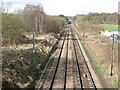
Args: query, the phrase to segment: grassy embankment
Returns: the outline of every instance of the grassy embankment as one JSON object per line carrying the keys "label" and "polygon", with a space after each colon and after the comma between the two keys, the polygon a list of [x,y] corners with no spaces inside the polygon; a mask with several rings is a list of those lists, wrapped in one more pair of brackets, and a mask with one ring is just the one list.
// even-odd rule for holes
{"label": "grassy embankment", "polygon": [[[82,44],[84,48],[87,53],[87,54],[90,59],[90,61],[95,71],[102,82],[105,82],[103,83],[102,83],[105,88],[117,88],[118,84],[112,82],[114,81],[110,78],[108,77],[110,76],[109,73],[106,72],[106,68],[102,66],[101,66],[100,62],[94,53],[90,48],[88,44],[86,43],[82,43]],[[76,30],[75,30],[77,35],[78,35],[79,39],[80,38],[82,37],[78,31]],[[84,42],[86,40],[82,39],[80,39]]]}
{"label": "grassy embankment", "polygon": [[[118,20],[118,14],[112,13],[114,14],[104,13],[90,13],[86,15],[77,15],[73,18],[75,19],[73,20],[79,30],[81,30],[81,32],[79,32],[76,30],[79,37],[80,39],[81,37],[81,41],[86,42],[86,40],[89,40],[84,38],[80,35],[84,33],[86,33],[84,34],[88,33],[88,36],[92,34],[92,35],[96,35],[94,34],[98,35],[102,32],[99,31],[103,31],[103,30],[111,32],[113,30],[118,30],[118,24],[117,26]],[[107,87],[106,88],[112,87],[114,88],[118,87],[117,83],[114,83],[112,79],[112,78],[109,77],[110,75],[108,68],[104,67],[100,61],[102,59],[98,58],[97,57],[95,53],[89,45],[91,44],[86,43],[82,43],[82,44],[90,59],[91,63],[94,68],[96,73],[99,75],[100,79],[105,79],[100,81],[102,81],[102,83],[103,83],[107,81],[108,85],[109,86],[105,85],[103,85]],[[99,48],[101,50],[102,50],[102,46],[101,49]],[[97,54],[99,54],[98,52]],[[104,39],[103,40],[104,42]],[[105,66],[105,63],[104,64]]]}
{"label": "grassy embankment", "polygon": [[3,85],[4,87],[2,88],[35,88],[35,86],[37,83],[44,69],[49,57],[50,57],[51,53],[54,52],[57,42],[53,42],[57,39],[55,38],[51,38],[50,41],[46,40],[42,43],[39,43],[35,45],[36,52],[34,55],[32,52],[32,44],[15,45],[11,46],[12,47],[7,47],[2,49],[3,51],[3,60],[4,58],[3,65]]}

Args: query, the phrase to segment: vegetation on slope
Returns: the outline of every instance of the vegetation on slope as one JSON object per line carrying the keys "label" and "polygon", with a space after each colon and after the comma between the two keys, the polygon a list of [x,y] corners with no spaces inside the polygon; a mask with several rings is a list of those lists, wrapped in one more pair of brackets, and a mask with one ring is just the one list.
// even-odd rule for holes
{"label": "vegetation on slope", "polygon": [[[2,67],[3,65],[2,71],[3,75],[2,76],[2,87],[5,88],[34,88],[36,83],[36,80],[39,80],[39,78],[48,60],[50,52],[56,43],[59,37],[53,36],[62,31],[67,20],[63,17],[59,16],[49,16],[44,13],[43,8],[42,6],[39,6],[27,4],[23,11],[19,11],[16,13],[8,13],[4,12],[2,16],[3,21],[2,25],[3,29],[2,34],[3,32],[3,43],[2,50],[3,60]],[[36,36],[36,37],[48,33],[53,33],[48,35],[49,39],[39,39],[35,40],[35,53],[32,52],[32,32],[35,32]]]}
{"label": "vegetation on slope", "polygon": [[43,8],[42,6],[29,5],[29,4],[27,5],[26,6],[23,11],[19,12],[18,12],[15,14],[3,13],[2,17],[3,21],[3,25],[2,23],[3,29],[3,45],[14,44],[19,44],[23,42],[24,42],[25,38],[25,37],[24,33],[29,32],[31,32],[31,35],[33,31],[34,32],[37,34],[48,33],[52,32],[57,33],[63,28],[66,22],[66,19],[62,17],[58,16],[49,16],[44,13]]}

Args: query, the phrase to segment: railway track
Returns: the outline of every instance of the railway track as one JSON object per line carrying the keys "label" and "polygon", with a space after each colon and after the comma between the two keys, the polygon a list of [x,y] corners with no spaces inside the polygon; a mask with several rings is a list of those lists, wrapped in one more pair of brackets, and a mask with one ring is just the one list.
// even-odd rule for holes
{"label": "railway track", "polygon": [[70,88],[76,90],[74,89],[79,89],[83,90],[85,88],[92,88],[96,90],[97,88],[89,68],[81,49],[77,38],[75,34],[72,30],[72,27],[68,26],[63,36],[60,41],[59,45],[60,45],[58,49],[56,51],[57,54],[52,62],[51,66],[46,71],[44,77],[38,84],[36,87],[36,90],[42,90],[46,89],[49,90],[53,90],[54,88],[59,89],[57,88],[62,89],[66,90],[66,89]]}

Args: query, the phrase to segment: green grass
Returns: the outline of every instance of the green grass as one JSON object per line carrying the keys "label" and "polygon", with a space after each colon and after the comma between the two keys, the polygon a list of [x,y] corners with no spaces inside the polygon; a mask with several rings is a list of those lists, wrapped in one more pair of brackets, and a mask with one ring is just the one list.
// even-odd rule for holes
{"label": "green grass", "polygon": [[101,24],[100,26],[101,28],[110,32],[113,30],[118,30],[118,25],[108,24]]}

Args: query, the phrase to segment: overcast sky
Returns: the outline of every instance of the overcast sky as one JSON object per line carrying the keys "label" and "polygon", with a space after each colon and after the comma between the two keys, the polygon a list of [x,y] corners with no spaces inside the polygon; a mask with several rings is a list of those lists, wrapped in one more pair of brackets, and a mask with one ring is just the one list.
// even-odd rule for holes
{"label": "overcast sky", "polygon": [[[118,12],[118,2],[119,0],[8,0],[10,1],[12,2],[12,6],[11,7],[10,12],[13,12],[18,9],[23,9],[26,3],[35,4],[39,4],[41,3],[43,7],[45,12],[50,15],[56,15],[63,14],[68,16],[72,16],[78,14],[86,14],[90,12],[94,12],[103,13],[101,12],[107,13],[111,13]],[[5,1],[9,1],[7,0],[5,0]]]}

